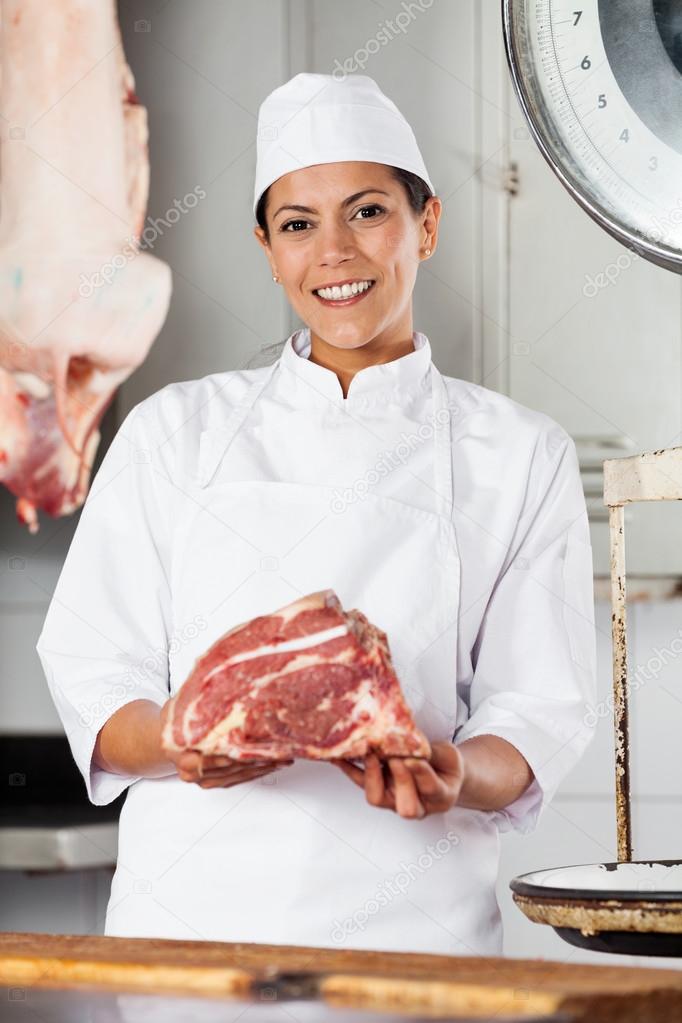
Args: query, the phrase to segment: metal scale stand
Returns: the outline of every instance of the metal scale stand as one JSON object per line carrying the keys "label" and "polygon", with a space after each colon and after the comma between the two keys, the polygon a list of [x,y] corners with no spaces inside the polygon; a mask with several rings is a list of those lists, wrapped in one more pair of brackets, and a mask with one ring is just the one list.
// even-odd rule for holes
{"label": "metal scale stand", "polygon": [[632,860],[632,823],[629,760],[629,742],[624,505],[633,501],[682,500],[682,446],[647,454],[604,461],[604,503],[609,508],[616,783],[615,788],[618,862],[573,866],[533,872],[513,879],[510,885],[517,905],[534,922],[549,924],[568,943],[598,951],[627,954],[682,957],[682,860],[640,861]]}

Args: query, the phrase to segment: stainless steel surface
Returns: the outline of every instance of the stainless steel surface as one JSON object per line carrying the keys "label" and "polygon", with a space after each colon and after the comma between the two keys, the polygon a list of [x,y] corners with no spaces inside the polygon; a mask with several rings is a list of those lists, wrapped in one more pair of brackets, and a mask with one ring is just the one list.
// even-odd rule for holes
{"label": "stainless steel surface", "polygon": [[103,823],[62,826],[0,827],[0,869],[67,870],[115,866],[117,851],[118,826],[116,822],[101,822]]}
{"label": "stainless steel surface", "polygon": [[10,735],[0,735],[0,773],[7,780],[0,792],[0,870],[72,870],[115,866],[117,853],[118,819],[125,797],[124,793],[105,806],[96,806],[89,801],[83,779],[71,753],[66,736]]}

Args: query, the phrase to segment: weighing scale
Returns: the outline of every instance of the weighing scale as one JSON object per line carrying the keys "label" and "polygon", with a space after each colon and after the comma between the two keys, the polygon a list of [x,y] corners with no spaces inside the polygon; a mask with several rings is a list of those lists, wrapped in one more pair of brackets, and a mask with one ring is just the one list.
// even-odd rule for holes
{"label": "weighing scale", "polygon": [[505,43],[514,87],[535,140],[549,164],[576,201],[612,236],[643,256],[673,271],[682,271],[682,0],[503,0]]}
{"label": "weighing scale", "polygon": [[[669,270],[682,273],[682,0],[502,0],[505,45],[514,88],[537,145],[565,188],[594,221],[630,250]],[[682,500],[682,447],[604,462],[604,503],[609,508],[613,625],[613,673],[618,861],[541,870],[515,877],[510,884],[516,904],[532,921],[550,925],[568,943],[594,950],[623,954],[682,956],[682,861],[633,861],[632,856],[629,768],[628,698],[623,508],[632,501]]]}

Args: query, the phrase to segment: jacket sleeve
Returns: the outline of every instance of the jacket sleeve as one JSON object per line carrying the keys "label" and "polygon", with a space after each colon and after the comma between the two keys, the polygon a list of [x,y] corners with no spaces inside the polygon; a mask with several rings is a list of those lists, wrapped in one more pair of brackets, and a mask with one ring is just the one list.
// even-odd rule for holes
{"label": "jacket sleeve", "polygon": [[478,735],[496,735],[508,741],[525,757],[535,777],[525,792],[509,805],[493,813],[499,830],[530,833],[561,782],[577,763],[595,734],[589,709],[596,704],[596,637],[594,623],[593,568],[587,512],[574,441],[555,424],[537,440],[524,505],[514,535],[514,539],[488,603],[474,648],[474,671],[469,691],[463,696],[469,707],[469,718],[454,733],[457,744]]}
{"label": "jacket sleeve", "polygon": [[168,510],[171,487],[160,454],[160,441],[153,427],[152,399],[147,399],[129,413],[109,447],[92,484],[58,580],[36,648],[74,758],[82,774],[90,801],[96,805],[108,804],[138,778],[104,771],[92,765],[92,753],[99,729],[114,712],[132,700],[147,699],[162,705],[169,697],[167,650],[171,626],[171,603],[168,573],[170,557]]}

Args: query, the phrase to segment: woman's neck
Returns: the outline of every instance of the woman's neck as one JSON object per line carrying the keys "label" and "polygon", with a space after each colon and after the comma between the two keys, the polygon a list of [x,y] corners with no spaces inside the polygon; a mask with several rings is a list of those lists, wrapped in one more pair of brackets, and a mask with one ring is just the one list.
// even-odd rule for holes
{"label": "woman's neck", "polygon": [[337,376],[341,385],[344,398],[347,396],[351,380],[356,373],[369,366],[387,363],[415,351],[413,337],[387,340],[379,337],[363,345],[347,349],[332,345],[320,338],[311,330],[311,348],[309,356],[310,361],[334,372]]}

